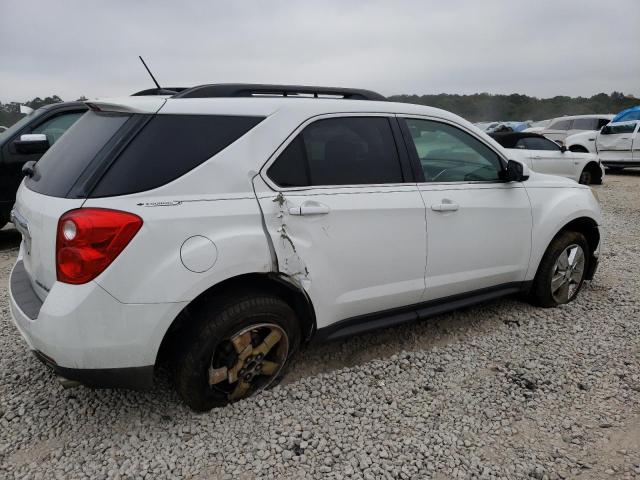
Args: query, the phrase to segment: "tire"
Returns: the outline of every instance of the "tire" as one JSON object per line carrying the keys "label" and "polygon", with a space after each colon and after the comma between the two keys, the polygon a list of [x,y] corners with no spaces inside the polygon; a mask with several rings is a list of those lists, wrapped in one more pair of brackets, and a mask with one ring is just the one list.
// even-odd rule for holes
{"label": "tire", "polygon": [[[221,303],[219,298],[202,305],[192,314],[193,326],[182,339],[175,374],[176,390],[184,402],[194,411],[207,411],[249,396],[278,382],[300,343],[299,322],[293,310],[280,298],[264,294],[245,294],[229,298]],[[279,334],[279,340],[261,357],[257,352]],[[270,373],[266,375],[263,370],[268,364]],[[243,352],[250,350],[249,356],[243,359]]]}
{"label": "tire", "polygon": [[592,172],[589,167],[585,167],[581,173],[579,179],[578,183],[585,185],[589,185],[593,183],[593,176]]}
{"label": "tire", "polygon": [[[589,246],[585,238],[581,233],[573,231],[564,231],[555,237],[546,250],[534,279],[530,294],[530,301],[535,305],[545,307],[553,307],[570,302],[575,299],[582,287],[587,269],[590,256]],[[567,296],[559,295],[563,292],[554,289],[558,284],[557,279],[561,276],[558,267],[562,267],[560,257],[571,247],[578,247],[582,254],[582,264],[576,266],[569,275],[571,279],[567,288]],[[578,263],[577,258],[580,252],[576,251],[574,259]]]}

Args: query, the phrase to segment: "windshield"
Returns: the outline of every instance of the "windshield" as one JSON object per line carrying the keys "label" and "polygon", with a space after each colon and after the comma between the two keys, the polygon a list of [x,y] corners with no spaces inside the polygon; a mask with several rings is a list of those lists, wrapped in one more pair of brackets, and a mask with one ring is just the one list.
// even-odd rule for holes
{"label": "windshield", "polygon": [[0,134],[0,141],[10,138],[32,120],[44,112],[45,111],[41,108],[30,113],[25,116],[6,130]]}

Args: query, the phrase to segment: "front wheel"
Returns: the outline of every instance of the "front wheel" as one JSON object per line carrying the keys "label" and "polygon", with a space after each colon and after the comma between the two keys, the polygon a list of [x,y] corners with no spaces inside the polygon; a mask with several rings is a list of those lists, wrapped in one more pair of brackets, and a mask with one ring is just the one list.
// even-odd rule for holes
{"label": "front wheel", "polygon": [[559,235],[551,242],[542,259],[531,290],[531,299],[534,304],[545,307],[553,307],[570,302],[575,299],[583,284],[588,260],[588,244],[584,236],[580,232],[566,231]]}
{"label": "front wheel", "polygon": [[592,173],[586,166],[585,168],[582,172],[579,178],[579,182],[578,183],[585,185],[589,185],[593,182],[593,178]]}
{"label": "front wheel", "polygon": [[237,297],[216,308],[201,307],[193,314],[195,324],[183,342],[182,354],[176,369],[176,388],[185,403],[195,411],[206,411],[245,398],[276,383],[298,346],[300,339],[300,333],[295,312],[278,297],[259,295]]}

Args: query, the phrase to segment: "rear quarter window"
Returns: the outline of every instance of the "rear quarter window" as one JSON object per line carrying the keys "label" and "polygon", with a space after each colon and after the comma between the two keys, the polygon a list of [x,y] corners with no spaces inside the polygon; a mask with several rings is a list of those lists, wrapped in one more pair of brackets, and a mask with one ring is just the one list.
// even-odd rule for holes
{"label": "rear quarter window", "polygon": [[183,175],[204,162],[238,139],[265,118],[263,117],[206,115],[156,115],[150,119],[148,123],[129,144],[105,173],[91,193],[89,197],[102,197],[129,194],[149,190],[163,185]]}

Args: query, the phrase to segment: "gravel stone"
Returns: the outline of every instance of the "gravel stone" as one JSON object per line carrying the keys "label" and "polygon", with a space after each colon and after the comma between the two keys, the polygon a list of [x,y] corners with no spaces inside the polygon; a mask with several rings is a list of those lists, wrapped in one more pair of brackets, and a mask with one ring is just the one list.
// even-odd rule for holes
{"label": "gravel stone", "polygon": [[164,370],[158,371],[155,388],[148,392],[60,388],[53,375],[32,356],[11,322],[6,289],[8,276],[18,250],[19,234],[9,226],[0,231],[0,478],[15,479],[299,479],[419,479],[468,478],[491,479],[640,478],[640,171],[631,169],[619,175],[607,175],[604,186],[595,187],[604,208],[605,237],[600,269],[575,302],[557,309],[537,309],[511,297],[420,322],[308,348],[300,353],[284,384],[230,406],[204,414],[193,413],[180,403]]}

